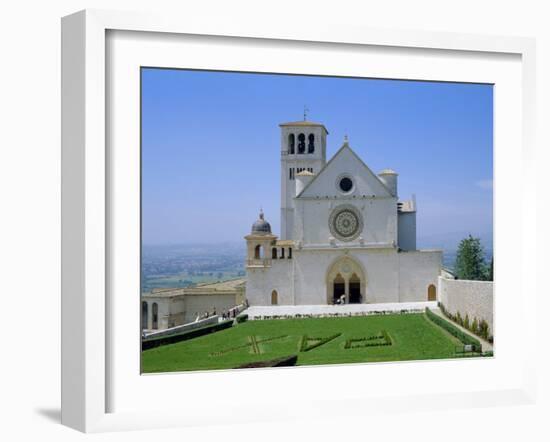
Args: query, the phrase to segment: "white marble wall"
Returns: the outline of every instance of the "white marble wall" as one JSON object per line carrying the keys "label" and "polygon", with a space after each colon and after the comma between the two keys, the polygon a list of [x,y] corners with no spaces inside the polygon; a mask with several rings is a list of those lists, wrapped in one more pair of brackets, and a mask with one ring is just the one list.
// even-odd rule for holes
{"label": "white marble wall", "polygon": [[[259,267],[247,269],[247,278],[245,295],[251,305],[271,305],[271,294],[274,289],[278,294],[278,305],[291,305],[294,303],[292,295],[293,284],[292,279],[292,267],[295,259],[284,259],[277,259],[271,260],[271,267],[263,268]],[[296,254],[293,249],[293,256]]]}
{"label": "white marble wall", "polygon": [[417,250],[398,253],[399,261],[399,302],[416,302],[428,300],[428,288],[431,283],[437,288],[438,282],[438,278],[441,272],[442,258],[442,251],[436,250],[431,251],[427,250]]}
{"label": "white marble wall", "polygon": [[433,284],[437,287],[441,266],[441,251],[419,251],[398,253],[395,248],[362,249],[326,248],[328,249],[293,249],[293,259],[273,260],[272,267],[248,269],[246,295],[251,305],[260,306],[271,305],[271,290],[278,290],[279,305],[314,305],[327,304],[327,275],[332,265],[344,256],[348,256],[360,265],[362,272],[362,294],[365,303],[404,302],[416,302],[427,301],[428,285]]}
{"label": "white marble wall", "polygon": [[203,314],[206,312],[211,312],[215,309],[217,314],[220,314],[225,310],[235,307],[237,304],[236,293],[219,294],[209,293],[211,294],[199,295],[194,294],[185,296],[185,316],[184,323],[195,321],[197,314]]}
{"label": "white marble wall", "polygon": [[456,280],[439,277],[439,293],[438,300],[442,303],[446,310],[453,314],[459,312],[463,318],[467,313],[471,321],[475,317],[479,319],[485,319],[489,325],[490,334],[493,334],[494,314],[494,291],[493,282],[481,281]]}
{"label": "white marble wall", "polygon": [[397,214],[395,198],[373,198],[360,196],[356,198],[322,199],[299,199],[295,200],[294,240],[301,241],[304,246],[328,246],[332,234],[329,227],[329,217],[333,210],[342,205],[352,205],[362,214],[364,227],[359,237],[352,241],[346,242],[335,240],[342,246],[358,246],[362,240],[365,245],[393,244],[397,243]]}

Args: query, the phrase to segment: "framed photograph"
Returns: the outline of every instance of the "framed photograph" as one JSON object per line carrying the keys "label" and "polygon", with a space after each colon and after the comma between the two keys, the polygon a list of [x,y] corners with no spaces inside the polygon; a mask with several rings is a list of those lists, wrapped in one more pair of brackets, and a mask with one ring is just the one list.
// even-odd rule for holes
{"label": "framed photograph", "polygon": [[529,403],[534,399],[534,322],[525,315],[536,294],[532,281],[523,274],[535,259],[526,245],[534,243],[535,197],[513,179],[534,149],[534,43],[530,39],[412,32],[288,25],[260,28],[251,23],[228,23],[223,27],[199,21],[101,11],[85,11],[63,18],[63,233],[62,422],[85,432],[253,421],[315,416],[328,411],[334,417],[413,409],[463,408],[470,404]]}

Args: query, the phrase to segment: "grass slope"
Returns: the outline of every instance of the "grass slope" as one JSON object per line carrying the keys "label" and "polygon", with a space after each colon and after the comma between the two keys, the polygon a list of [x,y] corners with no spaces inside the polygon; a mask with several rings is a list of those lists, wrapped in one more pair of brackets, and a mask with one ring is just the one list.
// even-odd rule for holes
{"label": "grass slope", "polygon": [[[250,321],[235,326],[229,329],[194,339],[147,350],[142,353],[142,369],[144,373],[196,370],[229,369],[243,364],[286,356],[298,353],[298,365],[308,365],[387,361],[395,361],[450,358],[455,356],[455,348],[460,342],[427,319],[424,314],[396,314],[362,317],[305,319]],[[346,340],[379,335],[383,329],[391,336],[392,345],[344,349]],[[339,333],[339,336],[307,352],[299,352],[302,338],[305,334],[312,344],[317,339],[327,338]]]}

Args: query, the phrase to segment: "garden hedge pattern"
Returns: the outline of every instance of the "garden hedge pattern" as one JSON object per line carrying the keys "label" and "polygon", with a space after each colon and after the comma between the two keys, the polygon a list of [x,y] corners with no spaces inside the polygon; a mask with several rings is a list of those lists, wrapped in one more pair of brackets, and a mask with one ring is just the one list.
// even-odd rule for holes
{"label": "garden hedge pattern", "polygon": [[344,345],[344,349],[351,349],[371,347],[386,346],[392,345],[392,340],[390,336],[386,330],[381,330],[378,334],[366,337],[347,339]]}
{"label": "garden hedge pattern", "polygon": [[308,335],[303,335],[300,341],[300,352],[306,352],[310,351],[327,343],[339,337],[343,333],[336,333],[336,334],[324,338],[310,337],[306,336]]}
{"label": "garden hedge pattern", "polygon": [[247,336],[248,343],[241,345],[227,348],[223,350],[215,352],[210,353],[210,356],[221,356],[228,353],[239,350],[244,348],[251,347],[251,353],[256,354],[261,354],[263,353],[259,344],[285,338],[289,336],[286,335],[282,335],[278,336],[261,339],[258,339],[257,336]]}

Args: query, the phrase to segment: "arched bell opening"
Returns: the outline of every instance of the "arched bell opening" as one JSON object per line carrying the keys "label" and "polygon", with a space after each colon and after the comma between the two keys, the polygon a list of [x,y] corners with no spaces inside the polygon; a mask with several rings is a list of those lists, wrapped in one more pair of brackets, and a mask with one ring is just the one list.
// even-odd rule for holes
{"label": "arched bell opening", "polygon": [[254,250],[254,259],[262,259],[263,257],[262,249],[261,245],[257,245]]}
{"label": "arched bell opening", "polygon": [[306,139],[304,134],[302,133],[301,132],[298,136],[298,150],[297,148],[298,154],[304,154],[306,149]]}
{"label": "arched bell opening", "polygon": [[288,140],[288,150],[289,154],[294,154],[295,152],[295,136],[294,134],[290,134]]}

